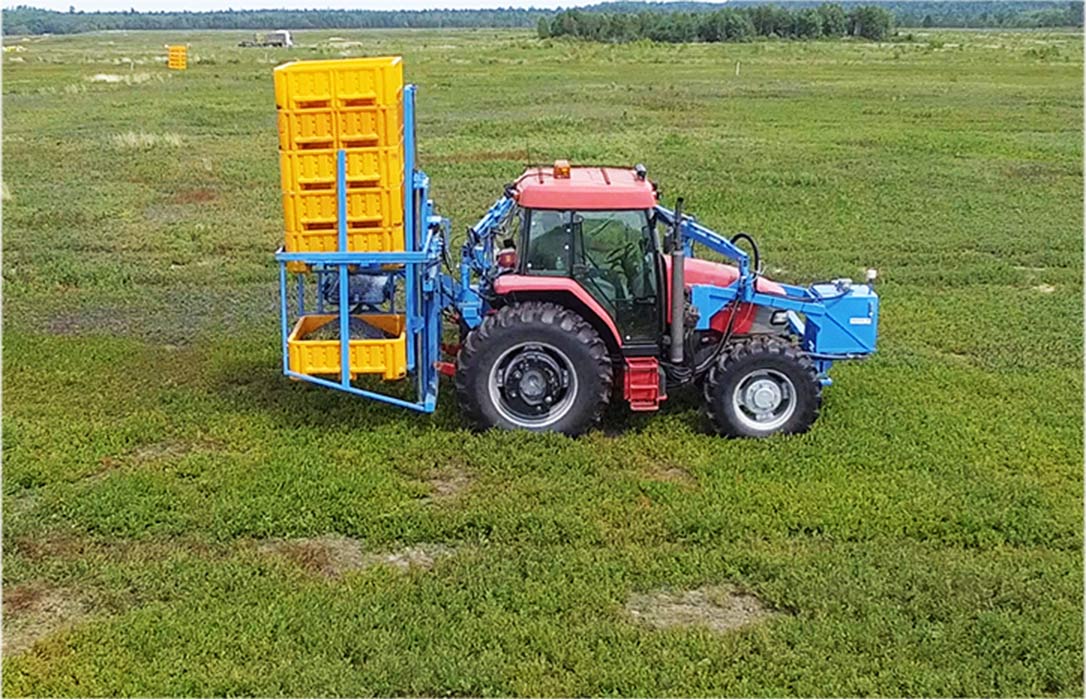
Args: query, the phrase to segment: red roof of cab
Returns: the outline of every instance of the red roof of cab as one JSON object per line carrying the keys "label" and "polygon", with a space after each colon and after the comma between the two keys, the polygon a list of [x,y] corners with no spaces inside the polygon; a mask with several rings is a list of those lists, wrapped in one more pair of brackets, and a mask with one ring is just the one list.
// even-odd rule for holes
{"label": "red roof of cab", "polygon": [[527,170],[515,183],[518,204],[526,208],[572,210],[601,210],[648,209],[656,206],[657,200],[653,185],[649,180],[639,178],[633,169],[605,167],[571,167],[569,178],[554,178],[552,167],[538,167]]}

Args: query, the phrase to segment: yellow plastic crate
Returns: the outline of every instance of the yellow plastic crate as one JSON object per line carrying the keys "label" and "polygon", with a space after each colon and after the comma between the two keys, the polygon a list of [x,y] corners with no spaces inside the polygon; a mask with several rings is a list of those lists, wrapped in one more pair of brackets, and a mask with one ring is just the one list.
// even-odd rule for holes
{"label": "yellow plastic crate", "polygon": [[[349,340],[349,370],[351,379],[360,374],[381,374],[385,380],[402,379],[406,374],[406,344],[404,315],[386,315],[364,314],[352,316],[397,336],[389,339],[371,339]],[[289,367],[293,372],[309,375],[340,375],[341,369],[340,342],[336,340],[310,340],[304,339],[313,331],[329,322],[338,322],[338,315],[307,315],[300,317],[288,338]]]}
{"label": "yellow plastic crate", "polygon": [[[347,236],[348,249],[353,252],[394,252],[403,251],[406,245],[402,225],[390,227],[349,226]],[[314,228],[307,230],[288,230],[285,234],[285,243],[284,248],[286,252],[333,252],[338,250],[338,231],[334,227]]]}
{"label": "yellow plastic crate", "polygon": [[277,67],[274,72],[277,108],[284,110],[331,108],[336,109],[370,105],[394,105],[402,102],[403,76],[402,57],[396,56],[291,62]]}
{"label": "yellow plastic crate", "polygon": [[[386,188],[347,188],[347,227],[392,227],[403,223],[403,187]],[[287,231],[310,230],[328,227],[335,229],[338,222],[338,203],[335,189],[330,188],[323,190],[311,190],[299,192],[288,192],[283,195],[285,222]]]}
{"label": "yellow plastic crate", "polygon": [[403,121],[402,104],[397,104],[391,107],[371,107],[345,108],[338,111],[337,127],[338,131],[337,136],[342,148],[357,147],[353,144],[363,145],[372,143],[377,145],[398,146],[402,151],[403,133]]}
{"label": "yellow plastic crate", "polygon": [[[280,151],[281,184],[283,192],[298,192],[316,190],[335,190],[337,178],[337,150],[332,150]],[[348,188],[367,187],[389,188],[402,190],[404,177],[402,148],[368,148],[346,150],[346,181]]]}
{"label": "yellow plastic crate", "polygon": [[383,106],[373,106],[338,109],[280,110],[278,114],[279,148],[283,151],[318,149],[356,148],[381,146],[402,148],[403,134],[402,108],[398,105],[389,107]]}
{"label": "yellow plastic crate", "polygon": [[178,70],[187,70],[187,46],[183,45],[171,45],[167,47],[167,64],[169,69]]}

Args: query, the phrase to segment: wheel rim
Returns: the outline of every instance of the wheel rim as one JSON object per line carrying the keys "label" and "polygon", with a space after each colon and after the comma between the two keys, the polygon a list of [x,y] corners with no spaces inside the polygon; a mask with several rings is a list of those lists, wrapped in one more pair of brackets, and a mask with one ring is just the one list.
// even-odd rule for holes
{"label": "wheel rim", "polygon": [[792,416],[795,411],[797,402],[795,389],[792,382],[784,373],[771,369],[758,369],[748,373],[737,383],[732,396],[733,407],[737,419],[747,428],[759,432],[770,432],[783,426]]}
{"label": "wheel rim", "polygon": [[576,373],[570,360],[565,354],[553,346],[545,343],[531,342],[515,345],[504,352],[492,366],[488,381],[489,394],[492,402],[501,416],[518,427],[537,429],[553,425],[569,412],[575,401],[578,387]]}

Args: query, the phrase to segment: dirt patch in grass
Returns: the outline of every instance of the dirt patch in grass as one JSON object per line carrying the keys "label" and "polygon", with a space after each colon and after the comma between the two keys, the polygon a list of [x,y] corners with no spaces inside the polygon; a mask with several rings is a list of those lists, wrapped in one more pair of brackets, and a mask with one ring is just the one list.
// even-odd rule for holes
{"label": "dirt patch in grass", "polygon": [[669,466],[665,464],[659,464],[648,468],[645,472],[645,477],[650,480],[679,485],[685,488],[693,488],[697,486],[697,481],[691,473],[682,467],[674,466]]}
{"label": "dirt patch in grass", "polygon": [[739,591],[729,586],[712,586],[685,591],[672,591],[666,590],[635,594],[627,602],[626,611],[633,620],[656,629],[687,628],[703,628],[716,633],[722,633],[754,625],[778,614],[765,606],[756,596]]}
{"label": "dirt patch in grass", "polygon": [[449,501],[456,499],[471,487],[473,480],[472,476],[466,471],[458,467],[434,470],[425,481],[430,488],[431,492],[429,499],[436,502]]}
{"label": "dirt patch in grass", "polygon": [[1052,285],[1046,284],[1039,284],[1041,285],[1034,286],[1033,290],[1043,293],[1048,294],[1052,293],[1056,291],[1056,287]]}
{"label": "dirt patch in grass", "polygon": [[64,312],[47,319],[45,323],[45,330],[50,334],[60,336],[75,336],[93,333],[101,335],[124,335],[128,333],[131,323],[136,321],[137,314],[117,307],[102,306],[95,308],[81,309],[80,311]]}
{"label": "dirt patch in grass", "polygon": [[102,457],[99,461],[99,469],[81,479],[85,482],[104,479],[112,472],[127,466],[143,466],[176,463],[189,454],[200,452],[214,452],[222,450],[222,445],[212,441],[165,440],[139,446],[133,450],[122,455]]}
{"label": "dirt patch in grass", "polygon": [[73,560],[95,558],[107,558],[114,561],[131,561],[160,560],[175,555],[195,556],[208,560],[223,560],[235,554],[237,548],[227,545],[217,545],[190,537],[170,537],[152,540],[98,539],[90,537],[80,531],[58,529],[35,534],[16,537],[11,541],[11,550],[35,562],[51,560]]}
{"label": "dirt patch in grass", "polygon": [[29,560],[38,561],[49,559],[70,559],[82,556],[86,554],[90,545],[86,538],[69,532],[50,532],[31,536],[23,536],[15,538],[13,542],[14,550]]}
{"label": "dirt patch in grass", "polygon": [[110,140],[114,147],[123,150],[149,150],[159,148],[176,148],[182,146],[182,139],[180,135],[175,133],[163,133],[159,134],[143,132],[127,132],[113,135]]}
{"label": "dirt patch in grass", "polygon": [[13,496],[7,503],[4,510],[4,514],[9,517],[15,517],[24,515],[34,509],[37,505],[40,498],[38,489],[30,489]]}
{"label": "dirt patch in grass", "polygon": [[126,459],[138,465],[176,460],[195,452],[204,451],[214,452],[222,449],[222,445],[212,441],[166,440],[142,445],[129,453]]}
{"label": "dirt patch in grass", "polygon": [[53,588],[42,584],[31,583],[4,588],[3,593],[4,622],[3,627],[3,649],[6,656],[24,652],[40,639],[76,623],[88,615],[89,605],[86,597],[77,591],[66,588]]}
{"label": "dirt patch in grass", "polygon": [[129,337],[175,350],[193,344],[195,338],[203,333],[245,332],[255,327],[268,331],[276,331],[275,319],[278,306],[275,294],[269,294],[267,286],[254,284],[225,289],[201,289],[169,290],[156,297],[150,296],[141,303],[112,303],[90,300],[77,305],[60,308],[21,307],[12,311],[17,327],[33,332],[69,337],[94,336]]}
{"label": "dirt patch in grass", "polygon": [[439,544],[421,544],[395,550],[390,552],[370,554],[367,558],[368,565],[386,565],[404,571],[414,568],[429,570],[440,560],[449,557],[454,554],[452,548]]}
{"label": "dirt patch in grass", "polygon": [[452,549],[439,544],[421,544],[385,552],[366,552],[361,542],[352,538],[335,535],[326,535],[322,537],[267,541],[259,545],[259,550],[263,553],[282,557],[311,573],[330,578],[338,578],[347,573],[380,565],[385,565],[405,571],[415,568],[425,570],[431,569],[438,560],[452,555]]}
{"label": "dirt patch in grass", "polygon": [[[119,84],[131,85],[144,83],[157,78],[151,74],[143,71],[138,73],[114,74],[101,73],[95,74],[86,78],[88,82],[96,83]],[[158,81],[161,82],[163,78],[157,77]]]}
{"label": "dirt patch in grass", "polygon": [[218,194],[213,190],[206,188],[198,188],[196,189],[183,190],[174,194],[171,198],[171,203],[185,205],[189,204],[206,203],[213,201],[218,198]]}

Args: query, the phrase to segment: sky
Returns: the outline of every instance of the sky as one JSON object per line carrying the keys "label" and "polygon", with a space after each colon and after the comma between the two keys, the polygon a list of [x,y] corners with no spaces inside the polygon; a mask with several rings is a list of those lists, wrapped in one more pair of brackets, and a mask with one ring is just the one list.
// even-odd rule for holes
{"label": "sky", "polygon": [[178,10],[200,11],[234,9],[351,9],[368,10],[425,9],[443,8],[454,9],[507,7],[527,7],[550,8],[588,4],[595,0],[3,0],[3,6],[27,5],[66,12],[71,4],[81,11],[126,11],[131,8],[141,11],[155,11]]}

